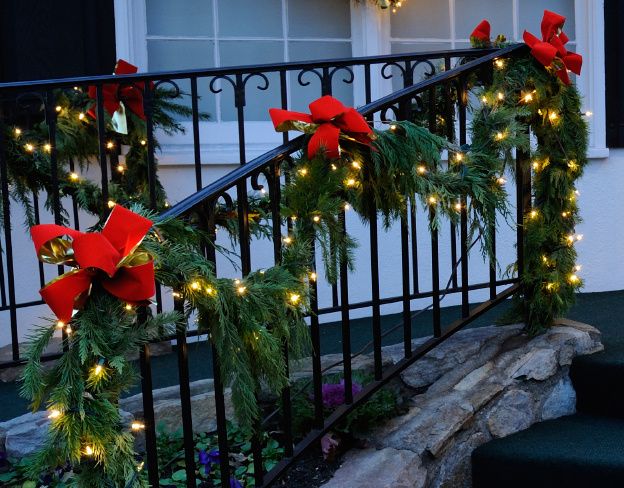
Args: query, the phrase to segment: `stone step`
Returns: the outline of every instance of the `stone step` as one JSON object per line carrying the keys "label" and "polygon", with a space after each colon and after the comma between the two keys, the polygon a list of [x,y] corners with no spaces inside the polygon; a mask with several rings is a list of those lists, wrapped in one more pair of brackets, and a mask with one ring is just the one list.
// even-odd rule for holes
{"label": "stone step", "polygon": [[473,488],[553,488],[557,487],[576,488],[620,488],[624,486],[624,419],[576,414],[539,423],[525,430],[501,439],[494,440],[476,449],[472,456],[472,470]]}

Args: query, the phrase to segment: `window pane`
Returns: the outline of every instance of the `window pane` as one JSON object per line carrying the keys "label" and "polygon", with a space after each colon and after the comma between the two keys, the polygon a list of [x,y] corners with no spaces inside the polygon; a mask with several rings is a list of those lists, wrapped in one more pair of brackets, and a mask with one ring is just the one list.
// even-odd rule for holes
{"label": "window pane", "polygon": [[[220,41],[219,46],[222,66],[231,66],[248,64],[275,63],[284,62],[284,44],[280,41]],[[280,98],[279,75],[275,73],[265,75],[269,80],[269,86],[267,90],[261,90],[256,87],[262,86],[266,84],[260,76],[252,76],[246,84],[245,120],[269,120],[268,109],[272,107],[280,107]],[[222,83],[223,91],[221,102],[222,119],[231,121],[237,119],[232,86],[227,82]]]}
{"label": "window pane", "polygon": [[574,0],[520,0],[519,5],[519,16],[520,36],[525,29],[529,31],[541,38],[540,24],[543,16],[544,9],[556,12],[566,17],[566,22],[564,28],[565,33],[571,40],[575,40]]}
{"label": "window pane", "polygon": [[472,31],[481,20],[488,19],[492,28],[492,38],[502,33],[510,40],[513,36],[513,0],[498,0],[496,3],[496,8],[492,8],[492,4],[484,2],[481,0],[462,0],[455,2],[456,30],[456,37],[460,39],[468,39]]}
{"label": "window pane", "polygon": [[282,0],[218,0],[219,24],[219,37],[234,37],[283,37],[282,16]]}
{"label": "window pane", "polygon": [[446,39],[450,38],[450,27],[449,2],[445,0],[437,0],[439,1],[413,2],[408,2],[404,4],[396,15],[391,15],[391,36],[395,38],[442,38]]}
{"label": "window pane", "polygon": [[[351,44],[347,42],[291,41],[289,47],[290,59],[299,61],[325,59],[332,58],[351,57]],[[291,109],[301,111],[308,111],[308,104],[321,96],[321,87],[319,77],[313,73],[306,73],[302,75],[302,82],[309,82],[309,85],[303,86],[298,81],[298,72],[289,73],[290,85],[290,97]],[[353,85],[345,82],[344,79],[350,80],[350,73],[344,69],[336,71],[332,83],[333,95],[347,105],[353,105]]]}
{"label": "window pane", "polygon": [[350,0],[288,0],[288,26],[290,38],[351,38],[350,5]]}
{"label": "window pane", "polygon": [[187,36],[213,36],[213,0],[146,0],[147,30],[148,35]]}
{"label": "window pane", "polygon": [[[213,41],[197,40],[192,41],[172,40],[148,40],[148,57],[149,71],[165,71],[214,67],[214,45]],[[206,82],[198,80],[199,104],[199,110],[210,114],[211,120],[215,120],[216,114],[215,95],[210,92]],[[184,79],[177,81],[181,90],[190,94],[190,83]],[[189,97],[184,97],[183,103],[190,107],[191,103]],[[165,83],[164,88],[168,87]]]}

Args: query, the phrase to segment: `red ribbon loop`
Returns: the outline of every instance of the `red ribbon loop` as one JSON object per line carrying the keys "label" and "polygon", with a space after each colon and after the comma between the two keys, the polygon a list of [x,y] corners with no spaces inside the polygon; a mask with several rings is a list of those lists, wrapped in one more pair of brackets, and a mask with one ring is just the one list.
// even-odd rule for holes
{"label": "red ribbon loop", "polygon": [[570,40],[562,31],[566,18],[561,15],[551,11],[545,10],[541,24],[542,41],[528,31],[524,31],[523,38],[524,42],[531,48],[532,55],[542,64],[547,67],[552,67],[561,81],[567,85],[571,83],[568,73],[568,70],[580,76],[582,64],[582,56],[576,53],[567,51],[565,44]]}
{"label": "red ribbon loop", "polygon": [[490,43],[491,27],[489,22],[485,19],[479,23],[470,35],[470,39],[475,39],[482,42],[486,43]]}
{"label": "red ribbon loop", "polygon": [[40,290],[40,294],[59,320],[65,322],[70,320],[74,310],[82,308],[94,280],[100,282],[103,288],[121,300],[134,304],[144,302],[155,294],[154,269],[152,258],[146,252],[134,252],[151,227],[151,221],[116,204],[101,232],[85,233],[57,225],[49,224],[39,225],[31,227],[31,234],[39,259],[47,263],[68,265],[76,268],[53,280]]}
{"label": "red ribbon loop", "polygon": [[[145,120],[145,116],[143,104],[143,98],[144,82],[135,82],[131,85],[121,86],[117,84],[104,84],[102,88],[103,100],[104,109],[112,116],[120,107],[120,103],[123,102],[125,106],[143,120]],[[114,74],[119,75],[134,74],[138,72],[137,67],[121,59],[119,59],[115,67]],[[97,90],[96,86],[89,86],[88,93],[89,97],[95,100],[97,96]],[[93,108],[87,113],[94,118],[96,117],[95,109]]]}
{"label": "red ribbon loop", "polygon": [[345,106],[338,100],[330,96],[324,96],[309,104],[310,114],[274,108],[269,110],[272,121],[276,130],[282,132],[290,130],[298,130],[313,134],[308,144],[307,152],[308,158],[312,158],[323,148],[328,158],[335,159],[340,157],[339,138],[344,137],[361,143],[370,145],[374,137],[373,132],[362,115],[353,108]]}

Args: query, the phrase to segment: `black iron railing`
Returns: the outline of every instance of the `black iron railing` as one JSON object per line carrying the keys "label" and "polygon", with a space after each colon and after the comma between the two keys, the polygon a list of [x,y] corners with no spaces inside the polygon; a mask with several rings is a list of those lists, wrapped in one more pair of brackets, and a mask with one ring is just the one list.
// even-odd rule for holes
{"label": "black iron railing", "polygon": [[[278,73],[282,108],[288,108],[288,73],[294,73],[301,84],[303,74],[314,73],[320,80],[319,95],[332,94],[333,77],[340,71],[347,73],[346,82],[352,83],[357,73],[364,75],[363,93],[366,104],[359,110],[372,123],[391,120],[424,120],[431,131],[440,133],[439,118],[457,123],[446,124],[443,133],[460,144],[467,143],[468,80],[476,73],[487,74],[495,59],[518,55],[524,47],[512,46],[499,50],[463,50],[283,64],[112,77],[100,77],[26,83],[0,84],[0,97],[6,100],[23,91],[38,93],[45,108],[51,149],[53,203],[51,212],[54,222],[61,223],[61,197],[55,175],[57,164],[54,90],[89,85],[97,86],[98,129],[102,196],[106,202],[111,169],[105,148],[102,88],[104,83],[134,83],[147,80],[143,87],[147,134],[147,160],[151,206],[156,207],[156,161],[151,104],[154,89],[167,85],[177,90],[180,80],[189,80],[192,112],[191,120],[194,146],[195,187],[196,191],[163,214],[168,217],[192,218],[214,237],[216,206],[235,203],[238,222],[238,252],[243,276],[253,268],[248,202],[249,195],[268,186],[269,204],[274,263],[280,263],[284,232],[288,229],[280,213],[280,189],[285,176],[281,171],[285,162],[302,147],[302,137],[291,140],[284,133],[284,144],[251,161],[247,161],[245,143],[245,111],[248,81],[256,76],[262,80],[260,91],[269,88],[267,73]],[[268,486],[274,483],[294,459],[352,410],[421,357],[463,327],[516,292],[519,287],[517,276],[505,279],[497,277],[495,253],[488,264],[489,280],[476,283],[470,281],[467,214],[463,209],[458,229],[450,223],[451,277],[448,288],[440,288],[439,232],[430,231],[431,262],[423,264],[418,248],[415,199],[411,197],[409,211],[401,218],[399,251],[402,264],[402,293],[387,296],[380,281],[380,265],[378,223],[374,217],[369,227],[371,299],[350,303],[347,263],[341,262],[338,284],[332,291],[331,305],[321,306],[316,297],[320,283],[312,282],[310,326],[313,350],[313,400],[315,407],[315,429],[296,444],[292,432],[291,392],[287,389],[281,397],[282,424],[285,458],[268,473],[263,471],[262,448],[256,437],[253,446],[256,486]],[[237,113],[240,166],[219,180],[203,185],[202,172],[198,86],[207,82],[212,93],[219,93],[218,79],[232,85]],[[9,321],[0,325],[11,330],[12,360],[0,363],[0,369],[23,363],[19,348],[20,327],[29,326],[18,321],[18,310],[42,304],[38,299],[18,300],[15,292],[20,286],[22,264],[14,261],[13,238],[20,230],[11,225],[12,214],[3,137],[4,130],[0,130],[0,174],[4,221],[2,245],[3,258],[0,262],[0,313],[8,311]],[[322,405],[321,317],[340,313],[346,402],[325,419]],[[349,386],[352,382],[350,323],[353,311],[359,309],[371,310],[375,379],[354,397]],[[198,335],[198,331],[190,330],[165,339],[177,341],[182,420],[188,486],[195,486],[195,466],[187,338]],[[153,486],[159,486],[150,349],[147,345],[140,353],[148,478]],[[401,303],[404,357],[389,368],[383,368],[381,306]],[[228,459],[224,386],[219,379],[219,358],[214,347],[212,352],[218,440],[221,459]],[[419,299],[431,299],[432,337],[414,349],[412,343],[412,303]],[[519,223],[530,202],[530,180],[522,163],[526,155],[519,151],[516,174],[517,214]],[[402,76],[403,89],[372,102],[372,81],[374,77],[392,77],[391,69]],[[450,324],[442,324],[440,306],[442,294],[461,296],[461,318]],[[470,307],[470,291],[489,289],[489,300],[475,307]],[[517,227],[517,269],[521,271],[523,266],[522,226]],[[429,68],[424,79],[414,82],[414,68],[424,64]],[[221,463],[222,486],[228,487],[230,475],[227,463]],[[36,218],[40,219],[40,197],[32,195]],[[421,278],[423,267],[431,270],[431,282],[427,285]],[[206,249],[209,258],[216,264],[215,249]],[[79,211],[73,205],[74,224],[79,225]],[[175,299],[174,308],[182,311],[185,303]],[[39,281],[42,286],[46,280],[40,266]],[[444,101],[442,108],[437,102],[441,90]],[[158,311],[164,304],[159,295]],[[46,359],[54,359],[59,354],[51,354]]]}

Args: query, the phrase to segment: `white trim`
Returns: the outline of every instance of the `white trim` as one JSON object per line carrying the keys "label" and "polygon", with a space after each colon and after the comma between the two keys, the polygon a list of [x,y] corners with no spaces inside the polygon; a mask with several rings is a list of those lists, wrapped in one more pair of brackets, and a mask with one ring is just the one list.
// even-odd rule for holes
{"label": "white trim", "polygon": [[145,4],[145,0],[114,0],[116,51],[118,59],[123,59],[137,66],[140,71],[147,71],[148,66],[147,53],[147,26]]}

